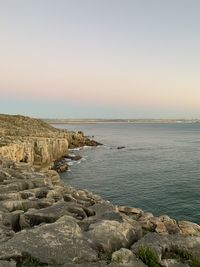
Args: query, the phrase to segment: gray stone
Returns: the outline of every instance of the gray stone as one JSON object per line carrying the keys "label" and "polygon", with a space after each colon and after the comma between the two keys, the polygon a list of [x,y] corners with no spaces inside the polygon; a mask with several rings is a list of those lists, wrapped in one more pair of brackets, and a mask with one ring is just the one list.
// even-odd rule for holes
{"label": "gray stone", "polygon": [[134,227],[134,226],[127,222],[119,223],[121,222],[107,220],[104,220],[100,221],[90,225],[88,230],[87,235],[92,241],[94,245],[101,248],[105,251],[114,251],[123,247],[128,247],[134,242],[138,240],[138,232],[141,230],[137,228],[139,227]]}
{"label": "gray stone", "polygon": [[186,263],[181,262],[174,259],[165,259],[161,261],[161,266],[166,267],[188,267],[190,266]]}
{"label": "gray stone", "polygon": [[13,261],[1,261],[0,259],[0,267],[16,267],[16,263]]}
{"label": "gray stone", "polygon": [[146,247],[150,248],[156,252],[160,260],[161,260],[166,251],[171,252],[175,250],[184,251],[189,252],[194,257],[198,259],[200,259],[200,237],[192,236],[184,236],[179,234],[173,235],[166,235],[155,233],[149,233],[144,236],[144,237],[134,244],[132,245],[131,250],[137,255],[141,247]]}
{"label": "gray stone", "polygon": [[89,242],[84,237],[79,226],[74,218],[68,216],[64,216],[56,222],[51,224],[47,224],[28,230],[24,230],[18,233],[11,239],[7,242],[0,245],[0,259],[4,260],[12,258],[18,258],[23,257],[24,254],[27,254],[34,258],[38,259],[40,263],[45,263],[51,265],[59,265],[63,264],[67,262],[76,263],[89,262],[97,261],[98,257],[97,252],[92,249]]}

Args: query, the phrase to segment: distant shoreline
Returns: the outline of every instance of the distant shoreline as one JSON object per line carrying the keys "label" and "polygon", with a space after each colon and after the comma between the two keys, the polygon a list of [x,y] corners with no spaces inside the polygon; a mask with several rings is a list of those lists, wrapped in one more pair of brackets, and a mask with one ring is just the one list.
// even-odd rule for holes
{"label": "distant shoreline", "polygon": [[118,123],[127,124],[169,124],[181,124],[179,123],[185,124],[189,124],[200,123],[200,120],[168,120],[162,119],[164,120],[156,119],[147,119],[129,120],[107,120],[99,119],[95,120],[91,119],[76,119],[43,119],[44,121],[49,123],[52,124],[120,124]]}

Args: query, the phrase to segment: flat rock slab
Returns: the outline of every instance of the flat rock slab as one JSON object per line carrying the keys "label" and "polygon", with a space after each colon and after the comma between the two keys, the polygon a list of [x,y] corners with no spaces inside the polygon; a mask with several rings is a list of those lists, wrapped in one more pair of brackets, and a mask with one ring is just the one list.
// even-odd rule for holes
{"label": "flat rock slab", "polygon": [[29,255],[34,258],[36,258],[39,262],[48,264],[53,266],[65,264],[67,262],[71,263],[92,262],[97,261],[98,257],[96,252],[91,248],[89,243],[83,236],[80,228],[76,222],[74,218],[68,216],[64,216],[55,223],[43,225],[30,230],[24,230],[18,233],[11,239],[7,242],[0,245],[0,259],[4,260],[12,258],[14,259],[19,258],[23,258],[24,255]]}

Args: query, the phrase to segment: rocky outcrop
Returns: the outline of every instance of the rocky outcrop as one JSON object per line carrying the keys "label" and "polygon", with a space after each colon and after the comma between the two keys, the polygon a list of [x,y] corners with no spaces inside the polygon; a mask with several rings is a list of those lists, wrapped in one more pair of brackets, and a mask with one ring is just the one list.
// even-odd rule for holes
{"label": "rocky outcrop", "polygon": [[15,162],[25,162],[33,165],[42,167],[50,165],[54,161],[58,160],[68,154],[68,148],[80,147],[86,145],[93,146],[100,144],[84,136],[83,132],[68,132],[64,130],[56,129],[48,124],[40,120],[22,116],[18,116],[0,115],[0,156],[13,160]]}
{"label": "rocky outcrop", "polygon": [[[68,185],[64,185],[57,172],[50,170],[36,172],[28,163],[17,163],[10,161],[2,160],[0,164],[0,266],[22,266],[69,266],[73,267],[84,266],[107,266],[111,267],[128,266],[170,266],[178,264],[177,259],[186,266],[200,263],[200,236],[199,225],[188,222],[177,222],[166,215],[157,217],[140,209],[123,206],[116,206],[87,190],[78,190]],[[157,262],[152,265],[148,261],[152,259]]]}
{"label": "rocky outcrop", "polygon": [[[185,266],[200,266],[200,226],[194,223],[183,221],[178,222],[166,215],[157,217],[138,208],[123,206],[116,206],[97,195],[87,190],[80,190],[63,183],[56,171],[44,169],[35,170],[35,165],[49,163],[67,151],[60,149],[64,144],[55,140],[67,140],[66,150],[70,143],[72,147],[79,144],[83,145],[85,143],[78,141],[68,133],[53,129],[50,126],[34,120],[33,124],[41,130],[33,129],[33,133],[26,136],[26,118],[16,117],[25,124],[22,130],[18,122],[14,122],[14,130],[21,133],[14,136],[12,126],[7,140],[5,134],[8,124],[3,124],[1,131],[1,155],[6,157],[0,159],[0,266],[9,267],[45,266],[58,267],[123,267],[143,267],[147,266],[154,267],[162,266],[166,267]],[[33,145],[33,140],[37,140],[37,146]],[[47,136],[44,136],[46,126]]]}

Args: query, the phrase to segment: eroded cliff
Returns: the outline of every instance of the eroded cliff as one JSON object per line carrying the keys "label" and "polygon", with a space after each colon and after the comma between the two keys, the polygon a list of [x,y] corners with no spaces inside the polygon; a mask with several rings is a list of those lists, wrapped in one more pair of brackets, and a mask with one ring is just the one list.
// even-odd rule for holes
{"label": "eroded cliff", "polygon": [[4,123],[8,116],[1,116],[1,145],[0,149],[2,157],[0,161],[0,267],[35,267],[44,266],[59,267],[143,267],[147,266],[154,267],[178,267],[185,266],[200,267],[200,225],[191,222],[177,221],[166,215],[155,216],[138,208],[114,205],[88,190],[78,190],[62,182],[57,172],[52,170],[45,170],[35,171],[32,164],[45,163],[67,152],[68,146],[84,145],[89,140],[81,133],[67,133],[53,128],[40,121],[19,116],[12,118],[12,122]]}
{"label": "eroded cliff", "polygon": [[83,132],[68,132],[64,130],[60,130],[53,127],[47,123],[41,120],[18,115],[14,116],[6,115],[1,114],[0,117],[0,156],[2,156],[12,160],[15,162],[24,162],[32,164],[30,165],[44,166],[50,164],[54,161],[59,159],[68,154],[68,148],[77,147],[87,145],[96,145],[95,141],[93,141],[84,136]]}

